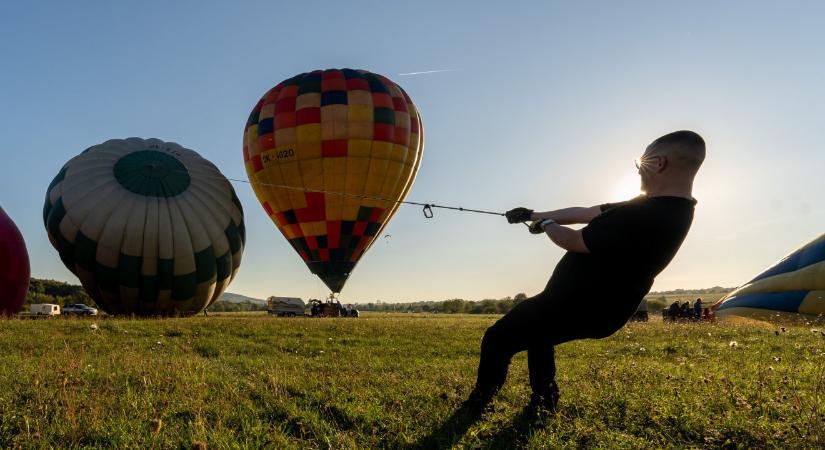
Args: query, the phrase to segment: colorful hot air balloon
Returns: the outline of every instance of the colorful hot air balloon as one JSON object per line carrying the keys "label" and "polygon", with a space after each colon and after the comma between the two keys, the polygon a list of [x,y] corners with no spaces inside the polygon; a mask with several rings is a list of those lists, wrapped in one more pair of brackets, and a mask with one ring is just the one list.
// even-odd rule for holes
{"label": "colorful hot air balloon", "polygon": [[714,305],[717,315],[766,316],[781,313],[797,313],[811,315],[825,315],[825,233],[823,235],[793,252],[743,286],[729,294]]}
{"label": "colorful hot air balloon", "polygon": [[0,206],[0,315],[5,316],[19,312],[25,300],[29,284],[30,268],[28,255],[23,237],[14,223]]}
{"label": "colorful hot air balloon", "polygon": [[403,89],[385,77],[362,70],[332,69],[301,74],[282,82],[267,92],[252,110],[245,127],[243,153],[248,176],[258,198],[267,213],[308,266],[334,293],[340,292],[356,264],[391,218],[411,187],[421,160],[423,148],[423,132],[420,117],[410,98]]}
{"label": "colorful hot air balloon", "polygon": [[125,140],[111,140],[86,150],[66,163],[48,188],[43,217],[50,240],[66,266],[79,278],[84,287],[100,308],[111,314],[164,315],[187,315],[200,311],[218,299],[234,277],[240,265],[245,239],[242,207],[230,183],[215,166],[192,150],[156,139],[129,138]]}

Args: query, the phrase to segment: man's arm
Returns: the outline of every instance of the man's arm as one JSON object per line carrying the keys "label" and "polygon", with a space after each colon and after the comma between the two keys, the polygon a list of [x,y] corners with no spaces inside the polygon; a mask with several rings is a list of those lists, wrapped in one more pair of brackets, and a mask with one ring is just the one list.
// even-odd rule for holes
{"label": "man's arm", "polygon": [[555,223],[545,225],[544,229],[549,238],[558,246],[565,250],[576,253],[591,253],[584,241],[581,230],[577,230],[562,226]]}
{"label": "man's arm", "polygon": [[599,205],[590,207],[574,207],[544,212],[534,212],[531,217],[531,220],[551,219],[557,223],[562,225],[573,224],[588,224],[594,218],[601,214],[601,209]]}

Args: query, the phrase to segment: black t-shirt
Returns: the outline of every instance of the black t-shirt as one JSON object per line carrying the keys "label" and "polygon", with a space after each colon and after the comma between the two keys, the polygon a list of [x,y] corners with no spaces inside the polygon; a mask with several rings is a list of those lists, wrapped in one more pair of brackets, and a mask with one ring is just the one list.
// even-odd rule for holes
{"label": "black t-shirt", "polygon": [[601,205],[602,213],[591,221],[582,231],[584,242],[591,253],[567,252],[556,267],[547,287],[555,292],[578,297],[583,301],[570,300],[583,306],[606,308],[629,317],[652,286],[654,278],[665,268],[675,255],[687,234],[693,219],[695,200],[671,196],[655,197],[640,196],[625,202]]}

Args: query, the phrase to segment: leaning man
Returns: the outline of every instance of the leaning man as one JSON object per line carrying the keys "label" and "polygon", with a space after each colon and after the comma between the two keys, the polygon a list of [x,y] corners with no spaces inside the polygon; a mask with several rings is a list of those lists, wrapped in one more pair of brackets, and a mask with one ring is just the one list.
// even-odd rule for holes
{"label": "leaning man", "polygon": [[[520,303],[488,329],[483,336],[476,385],[468,401],[469,405],[483,409],[504,384],[511,359],[518,352],[527,351],[530,382],[532,390],[531,407],[556,412],[559,393],[555,378],[554,346],[577,339],[605,338],[619,330],[635,312],[643,298],[649,291],[656,277],[671,261],[685,238],[692,223],[696,201],[692,195],[694,179],[705,157],[705,142],[699,135],[690,131],[678,131],[661,137],[652,142],[636,162],[643,194],[628,201],[589,207],[574,207],[538,213],[526,208],[516,208],[506,213],[509,224],[531,221],[530,231],[535,234],[544,234],[555,244],[567,251],[554,270],[544,290],[539,294]],[[571,224],[588,224],[580,230],[565,227]]]}

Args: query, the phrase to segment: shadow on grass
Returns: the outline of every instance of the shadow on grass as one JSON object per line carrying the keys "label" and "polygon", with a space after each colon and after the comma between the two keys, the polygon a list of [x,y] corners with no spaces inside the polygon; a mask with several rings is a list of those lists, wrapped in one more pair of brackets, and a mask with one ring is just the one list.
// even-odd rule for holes
{"label": "shadow on grass", "polygon": [[[552,420],[546,413],[540,415],[534,407],[528,406],[516,415],[509,425],[494,432],[491,436],[482,438],[483,442],[482,447],[496,449],[508,449],[525,445],[530,434],[544,428],[547,420]],[[411,446],[411,448],[422,449],[438,449],[451,447],[458,443],[470,428],[483,417],[476,408],[462,406],[453,413],[444,423],[431,433]]]}
{"label": "shadow on grass", "polygon": [[477,407],[463,404],[452,413],[439,427],[410,446],[410,448],[421,449],[433,449],[448,448],[458,443],[470,427],[481,419],[481,413]]}
{"label": "shadow on grass", "polygon": [[545,412],[540,413],[534,406],[527,406],[514,417],[509,427],[502,428],[487,440],[485,448],[506,449],[523,446],[527,444],[527,438],[531,434],[544,428],[547,420],[552,420],[552,416]]}

